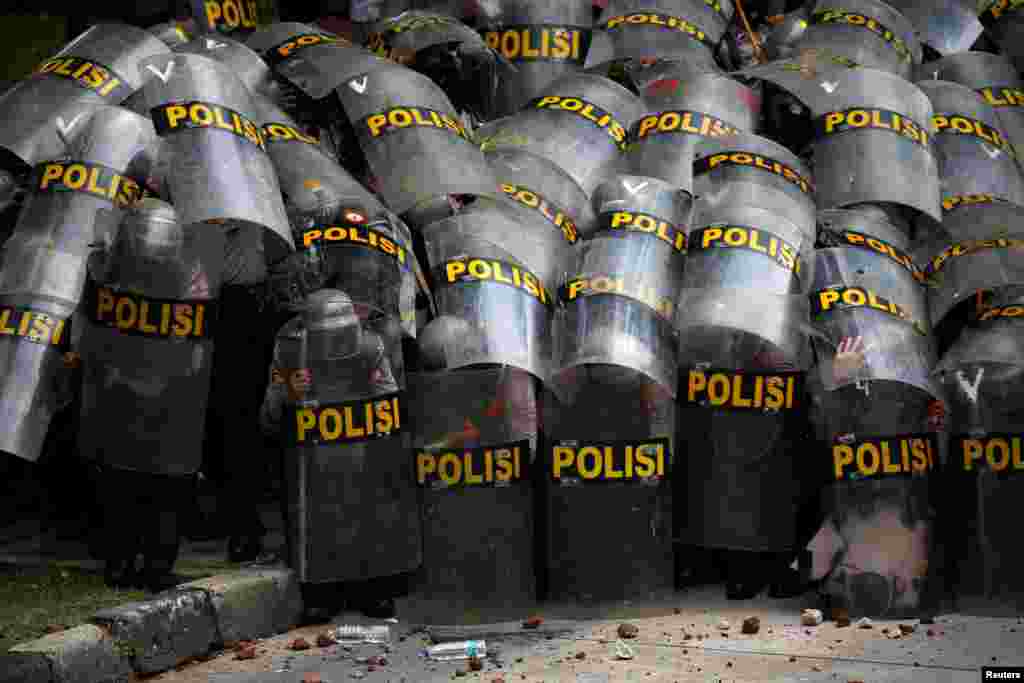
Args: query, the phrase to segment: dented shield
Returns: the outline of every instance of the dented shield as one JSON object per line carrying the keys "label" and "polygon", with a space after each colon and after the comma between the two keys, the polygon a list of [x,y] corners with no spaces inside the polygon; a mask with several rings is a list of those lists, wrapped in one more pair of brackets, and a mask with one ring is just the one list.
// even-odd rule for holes
{"label": "dented shield", "polygon": [[[534,378],[523,371],[505,367],[409,374],[409,419],[413,430],[411,455],[416,485],[421,490],[424,543],[423,580],[403,608],[421,623],[457,623],[470,611],[506,603],[520,620],[528,617],[536,599],[533,472],[538,446],[538,396]],[[462,552],[467,544],[479,549],[472,553]]]}
{"label": "dented shield", "polygon": [[518,149],[547,159],[558,166],[572,177],[589,197],[601,183],[612,177],[619,168],[627,145],[627,130],[643,109],[640,101],[633,93],[608,78],[587,74],[566,77],[546,87],[543,96],[531,100],[517,115],[503,119],[489,127],[486,136],[482,131],[478,138],[484,151]]}
{"label": "dented shield", "polygon": [[933,128],[933,149],[938,160],[942,199],[944,204],[949,200],[967,195],[990,194],[1024,206],[1024,182],[1015,151],[1008,137],[1003,131],[994,109],[986,103],[982,96],[968,87],[947,81],[925,80],[917,84],[930,99],[935,113],[932,118]]}
{"label": "dented shield", "polygon": [[899,11],[879,0],[819,0],[810,15],[808,27],[798,44],[798,50],[823,50],[865,68],[885,71],[905,79],[911,79],[915,65],[921,63],[922,51],[914,26]]}
{"label": "dented shield", "polygon": [[674,403],[663,387],[626,367],[583,366],[574,372],[572,399],[560,401],[551,394],[545,394],[543,422],[547,439],[542,456],[537,459],[542,482],[542,581],[549,599],[592,602],[628,599],[663,599],[672,592],[673,576],[671,479],[675,462]]}
{"label": "dented shield", "polygon": [[[482,364],[504,364],[529,372],[543,381],[548,379],[552,355],[551,323],[555,305],[554,291],[541,274],[554,269],[546,263],[531,265],[529,259],[535,256],[537,245],[551,244],[548,229],[538,226],[543,237],[531,246],[527,235],[510,238],[511,232],[503,232],[499,235],[478,232],[477,226],[485,227],[490,224],[500,229],[517,225],[514,212],[503,220],[500,215],[488,216],[488,212],[464,214],[432,224],[424,234],[433,281],[433,291],[439,316],[425,327],[419,335],[421,356],[431,369],[453,369]],[[501,246],[487,239],[504,238]]]}
{"label": "dented shield", "polygon": [[1002,131],[1006,134],[1015,150],[1018,160],[1024,158],[1024,84],[1017,70],[1006,57],[982,52],[965,52],[924,64],[918,71],[921,80],[934,79],[959,83],[979,93],[987,104],[994,108]]}
{"label": "dented shield", "polygon": [[183,224],[219,221],[239,229],[262,233],[265,258],[268,263],[274,263],[294,249],[279,185],[259,124],[253,98],[239,78],[225,64],[197,54],[176,54],[146,62],[146,68],[154,74],[144,90],[157,134],[164,139],[167,158],[167,183]]}
{"label": "dented shield", "polygon": [[522,209],[532,219],[540,219],[547,222],[569,245],[573,245],[590,234],[594,228],[595,215],[589,199],[577,183],[560,168],[546,159],[523,151],[506,149],[487,153],[485,157],[493,169],[498,180],[504,197]]}
{"label": "dented shield", "polygon": [[[209,391],[225,235],[201,225],[181,226],[171,205],[149,198],[128,211],[111,248],[94,255],[83,301],[86,325],[81,342],[83,377],[79,446],[83,457],[104,466],[159,475],[193,475],[201,465],[202,433],[193,426],[203,423]],[[123,425],[122,439],[110,440],[110,424]]]}
{"label": "dented shield", "polygon": [[686,251],[691,199],[689,195],[657,179],[621,175],[598,189],[593,198],[597,219],[593,233],[577,247],[575,259],[559,289],[560,306],[555,327],[556,355],[552,390],[563,400],[580,368],[594,364],[624,367],[659,385],[667,395],[675,396],[678,341],[673,325]]}
{"label": "dented shield", "polygon": [[498,195],[498,183],[470,131],[456,114],[447,96],[428,77],[398,65],[392,65],[348,82],[337,91],[371,169],[380,182],[380,195],[395,213],[403,215],[454,195]]}
{"label": "dented shield", "polygon": [[738,133],[726,136],[701,139],[697,144],[693,163],[694,181],[694,192],[699,198],[697,210],[699,214],[713,215],[730,207],[740,207],[761,209],[785,219],[812,243],[816,232],[815,190],[810,170],[805,163],[782,146],[770,140],[755,135]]}
{"label": "dented shield", "polygon": [[580,71],[586,62],[591,46],[593,17],[591,3],[586,0],[501,0],[481,3],[480,23],[485,44],[504,59],[498,71],[497,97],[494,116],[506,116],[517,112],[529,102],[545,93],[554,81]]}
{"label": "dented shield", "polygon": [[661,0],[615,0],[607,4],[596,26],[608,34],[612,47],[613,59],[633,59],[650,58],[683,60],[692,68],[708,71],[717,70],[715,54],[732,19],[734,8],[731,0],[687,0],[672,2]]}
{"label": "dented shield", "polygon": [[688,78],[685,72],[668,72],[659,80],[647,86],[644,102],[646,111],[632,127],[627,155],[628,164],[633,173],[656,177],[684,188],[692,187],[694,150],[703,138],[724,136],[736,132],[755,132],[760,116],[760,98],[752,89],[725,75],[703,74]]}
{"label": "dented shield", "polygon": [[157,139],[150,121],[118,107],[100,106],[89,116],[83,114],[70,132],[64,158],[39,164],[31,175],[28,196],[13,235],[5,242],[0,281],[0,302],[6,308],[5,338],[0,359],[4,380],[0,393],[0,413],[4,418],[0,449],[32,462],[37,459],[53,412],[59,407],[62,398],[56,387],[61,369],[61,350],[66,350],[71,339],[71,315],[80,302],[86,279],[87,258],[94,245],[104,247],[114,240],[123,210],[140,199],[150,166],[149,152]]}
{"label": "dented shield", "polygon": [[126,25],[97,24],[76,38],[53,57],[40,64],[29,78],[19,82],[0,96],[0,146],[26,167],[61,156],[65,151],[65,140],[76,123],[97,106],[119,104],[142,86],[151,75],[141,64],[144,59],[170,52],[163,43],[147,31]]}

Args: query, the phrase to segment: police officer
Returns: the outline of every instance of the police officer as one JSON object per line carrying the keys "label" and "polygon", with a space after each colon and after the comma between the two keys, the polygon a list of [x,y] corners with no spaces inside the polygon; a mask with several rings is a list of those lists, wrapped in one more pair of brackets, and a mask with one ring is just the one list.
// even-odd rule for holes
{"label": "police officer", "polygon": [[[333,444],[297,436],[296,420],[302,410],[393,395],[402,388],[393,373],[385,341],[371,326],[372,312],[339,290],[322,289],[307,296],[300,313],[284,325],[277,335],[272,374],[260,415],[264,431],[282,438],[288,503],[287,531],[290,563],[298,575],[309,619],[328,617],[346,606],[361,610],[369,616],[392,616],[394,596],[406,589],[410,562],[399,553],[393,563],[396,571],[389,571],[388,545],[402,546],[406,539],[394,537],[403,531],[401,513],[395,515],[394,502],[382,505],[394,526],[380,519],[374,505],[374,496],[391,498],[402,482],[394,482],[394,491],[379,491],[381,468],[392,467],[397,473],[409,469],[402,456],[403,442],[385,438]],[[352,408],[350,414],[361,415],[360,409]]]}

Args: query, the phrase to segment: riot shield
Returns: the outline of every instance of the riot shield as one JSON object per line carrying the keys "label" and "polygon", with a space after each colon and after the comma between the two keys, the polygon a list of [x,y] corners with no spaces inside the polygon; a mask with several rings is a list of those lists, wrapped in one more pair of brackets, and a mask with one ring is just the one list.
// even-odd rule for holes
{"label": "riot shield", "polygon": [[313,26],[298,23],[286,22],[271,25],[253,34],[247,42],[248,46],[261,55],[276,73],[311,98],[317,100],[327,97],[336,88],[363,74],[370,73],[391,64],[364,48]]}
{"label": "riot shield", "polygon": [[1015,150],[1018,160],[1024,158],[1024,107],[1024,84],[1017,70],[1006,57],[980,52],[964,52],[925,64],[918,69],[921,79],[935,79],[956,82],[975,90],[982,96],[987,104],[994,108],[1000,124],[999,128],[1005,133]]}
{"label": "riot shield", "polygon": [[559,291],[560,304],[554,332],[556,353],[552,389],[561,401],[570,401],[580,368],[591,365],[611,365],[630,369],[646,382],[655,382],[666,395],[675,396],[678,341],[674,326],[674,309],[681,284],[691,197],[686,193],[655,179],[621,175],[598,189],[593,200],[598,216],[594,233],[577,247],[575,259]]}
{"label": "riot shield", "polygon": [[1024,317],[1019,291],[1016,296],[1000,298],[979,315],[976,325],[966,330],[953,348],[941,360],[937,371],[950,400],[950,442],[941,514],[947,519],[946,530],[951,558],[952,587],[958,599],[957,609],[968,613],[977,606],[984,607],[990,616],[993,608],[1007,616],[1016,616],[1024,607],[1024,590],[1017,570],[1022,562],[1019,537],[1007,522],[1020,499],[1024,460],[1021,455],[1023,395],[1021,377],[1024,355],[1020,325]]}
{"label": "riot shield", "polygon": [[[181,226],[172,207],[156,199],[145,199],[128,211],[110,252],[96,254],[83,302],[88,320],[81,342],[83,377],[79,447],[83,457],[114,468],[164,475],[192,475],[200,468],[202,452],[202,432],[194,426],[203,424],[209,388],[225,235],[204,225]],[[113,439],[109,429],[119,424],[119,434]]]}
{"label": "riot shield", "polygon": [[343,290],[357,300],[370,304],[401,322],[405,334],[414,338],[416,334],[415,313],[418,263],[414,254],[412,236],[408,228],[395,216],[384,210],[376,211],[364,204],[342,204],[296,221],[296,241],[308,260],[319,265],[323,286]]}
{"label": "riot shield", "polygon": [[432,224],[424,235],[433,281],[433,289],[439,317],[427,325],[419,335],[421,354],[430,367],[452,369],[481,364],[504,364],[530,373],[544,381],[548,379],[552,355],[551,327],[554,304],[553,293],[537,268],[524,258],[545,244],[551,244],[552,237],[546,229],[541,239],[530,245],[527,233],[502,243],[504,248],[486,239],[488,233],[478,234],[476,227],[517,225],[513,216],[504,222],[486,214],[465,214]]}
{"label": "riot shield", "polygon": [[629,368],[587,365],[578,369],[571,401],[561,402],[549,393],[544,398],[545,449],[539,465],[544,468],[542,514],[544,584],[548,599],[577,602],[664,598],[673,588],[673,554],[671,541],[672,495],[670,480],[674,464],[674,403],[664,390]]}
{"label": "riot shield", "polygon": [[279,185],[259,124],[255,120],[256,108],[245,86],[225,64],[197,54],[174,54],[146,61],[146,67],[156,74],[146,85],[145,94],[157,132],[165,141],[168,168],[166,182],[183,224],[220,221],[238,229],[262,233],[266,261],[272,264],[294,249]]}
{"label": "riot shield", "polygon": [[799,42],[808,28],[810,15],[812,7],[808,4],[785,14],[773,20],[769,19],[769,25],[764,28],[762,33],[764,49],[770,60],[782,59],[791,57],[796,53]]}
{"label": "riot shield", "polygon": [[941,220],[938,164],[932,149],[932,106],[927,96],[914,85],[893,74],[866,68],[829,67],[817,59],[804,63],[794,60],[749,70],[746,74],[774,82],[805,103],[815,117],[810,132],[813,143],[813,164],[818,208],[848,208],[857,204],[870,203],[902,210],[937,221]]}
{"label": "riot shield", "polygon": [[494,116],[499,117],[513,114],[549,90],[552,83],[579,71],[587,60],[591,42],[593,18],[591,1],[583,0],[501,0],[482,3],[480,20],[486,45],[497,52],[504,60],[499,69]]}
{"label": "riot shield", "polygon": [[935,346],[923,289],[905,265],[867,249],[836,247],[818,250],[813,289],[811,296],[812,320],[816,332],[813,341],[824,391],[831,391],[849,384],[863,385],[871,381],[884,380],[903,384],[938,397],[939,392],[930,375],[936,359]]}
{"label": "riot shield", "polygon": [[65,152],[63,137],[67,137],[77,122],[96,106],[119,104],[146,82],[150,75],[141,64],[144,59],[170,52],[163,43],[147,31],[126,25],[98,24],[86,31],[55,55],[38,66],[31,77],[18,83],[0,96],[0,148],[8,152],[22,165],[31,166],[43,161],[57,158]]}
{"label": "riot shield", "polygon": [[72,332],[70,316],[80,301],[85,281],[87,259],[93,244],[109,245],[115,237],[123,208],[139,200],[149,164],[147,153],[156,139],[151,122],[119,107],[99,106],[90,116],[82,115],[71,130],[63,159],[39,164],[31,176],[30,190],[14,233],[4,246],[3,266],[0,270],[0,305],[4,307],[7,335],[0,357],[3,381],[0,391],[0,412],[4,427],[0,435],[0,449],[32,462],[37,459],[50,419],[60,400],[53,387],[62,362],[55,348],[66,344]]}
{"label": "riot shield", "polygon": [[490,128],[489,134],[477,136],[481,144],[486,150],[519,149],[547,159],[569,174],[589,197],[602,182],[611,178],[620,167],[623,152],[626,148],[628,128],[641,112],[641,102],[633,93],[610,79],[588,74],[566,76],[544,88],[543,95],[528,102],[519,114],[502,120]]}
{"label": "riot shield", "polygon": [[716,71],[715,53],[735,12],[731,0],[712,0],[705,2],[698,0],[613,0],[605,8],[597,24],[610,38],[614,59],[660,58],[681,60],[699,71]]}
{"label": "riot shield", "polygon": [[295,120],[267,98],[255,95],[253,99],[256,115],[256,122],[259,126],[283,195],[289,207],[302,212],[314,212],[323,207],[334,207],[346,201],[356,203],[374,215],[385,211],[382,202],[353,177],[324,151],[319,139],[306,133]]}
{"label": "riot shield", "polygon": [[1002,130],[995,112],[978,93],[963,85],[946,81],[924,80],[917,84],[930,99],[935,113],[933,117],[933,150],[938,160],[942,200],[968,195],[988,193],[1024,206],[1024,181],[1012,146]]}
{"label": "riot shield", "polygon": [[299,581],[309,583],[363,580],[411,571],[421,563],[422,539],[416,492],[409,457],[404,373],[390,361],[400,355],[400,340],[393,317],[354,301],[336,290],[322,290],[308,297],[306,312],[284,325],[278,335],[271,383],[263,413],[267,422],[278,425],[287,449],[284,462],[291,563]]}
{"label": "riot shield", "polygon": [[431,11],[415,10],[408,10],[374,25],[374,30],[364,43],[364,47],[382,58],[390,59],[404,55],[414,55],[421,50],[438,45],[458,44],[471,53],[479,53],[485,51],[487,47],[479,34],[453,16]]}
{"label": "riot shield", "polygon": [[173,49],[174,53],[201,55],[222,63],[240,79],[253,96],[269,88],[271,81],[270,69],[261,57],[243,43],[224,36],[216,36],[204,35]]}
{"label": "riot shield", "polygon": [[965,0],[888,0],[887,4],[900,13],[914,28],[921,43],[931,48],[942,55],[951,55],[955,53],[966,53],[981,35],[983,29],[972,3]]}
{"label": "riot shield", "polygon": [[699,198],[698,213],[702,215],[715,215],[729,207],[747,207],[761,209],[785,219],[812,243],[806,246],[812,249],[816,228],[816,217],[814,199],[814,188],[809,170],[802,161],[782,146],[770,140],[750,134],[737,133],[729,136],[701,139],[696,145],[693,168],[694,176],[694,192]]}
{"label": "riot shield", "polygon": [[508,618],[524,618],[537,598],[534,558],[534,498],[532,469],[537,451],[538,427],[537,395],[534,380],[528,373],[505,367],[409,374],[409,421],[412,431],[412,465],[421,495],[424,557],[421,581],[402,609],[404,614],[413,613],[418,623],[461,624],[469,612],[485,608],[489,614],[497,608],[515,615]]}
{"label": "riot shield", "polygon": [[[982,292],[1002,289],[1014,285],[1024,285],[1024,264],[1021,259],[1024,248],[1024,229],[1016,221],[1006,223],[998,228],[984,224],[972,226],[955,237],[950,234],[935,236],[915,249],[918,263],[922,264],[926,280],[930,318],[936,329],[957,305]],[[1024,210],[1014,207],[1018,220]]]}
{"label": "riot shield", "polygon": [[822,592],[856,617],[891,618],[914,615],[921,607],[930,572],[933,521],[932,476],[943,464],[943,446],[938,418],[944,411],[941,396],[901,381],[884,379],[846,385],[831,392],[813,384],[812,421],[821,455],[815,464],[821,480],[824,523],[808,547],[812,555],[812,579],[825,579]]}
{"label": "riot shield", "polygon": [[[733,551],[788,554],[798,550],[797,510],[809,477],[798,445],[805,442],[806,399],[805,394],[806,336],[803,330],[792,325],[803,316],[789,315],[787,335],[802,346],[790,352],[758,333],[695,325],[681,331],[686,347],[680,359],[677,468],[674,478],[676,505],[676,541],[686,546]],[[775,296],[775,309],[800,307],[801,299]],[[726,294],[731,290],[702,290],[704,297]],[[716,303],[727,307],[731,303],[720,295]],[[761,305],[769,303],[767,296],[761,295]]]}
{"label": "riot shield", "polygon": [[258,0],[188,0],[192,16],[199,34],[229,36],[243,40],[258,28],[261,23],[258,8]]}
{"label": "riot shield", "polygon": [[338,88],[337,92],[373,173],[380,181],[380,195],[395,213],[402,215],[453,195],[498,195],[498,183],[471,134],[457,116],[447,96],[427,77],[397,64],[362,75]]}
{"label": "riot shield", "polygon": [[684,188],[692,188],[693,154],[696,146],[703,137],[716,137],[739,131],[755,132],[760,115],[760,99],[752,89],[727,76],[714,74],[695,75],[691,80],[678,73],[668,72],[658,83],[658,87],[648,86],[644,102],[647,111],[632,127],[627,155],[628,163],[634,174],[656,177]]}
{"label": "riot shield", "polygon": [[523,151],[508,149],[500,151],[485,152],[485,157],[494,170],[504,196],[523,209],[533,219],[538,217],[550,224],[568,244],[576,244],[579,239],[587,237],[594,228],[595,215],[589,199],[576,182],[561,169],[546,159]]}
{"label": "riot shield", "polygon": [[825,50],[865,68],[884,71],[908,80],[912,77],[914,66],[922,61],[922,49],[913,25],[899,12],[889,5],[879,0],[845,0],[841,3],[834,0],[819,0],[810,16],[809,26],[799,42],[799,50]]}

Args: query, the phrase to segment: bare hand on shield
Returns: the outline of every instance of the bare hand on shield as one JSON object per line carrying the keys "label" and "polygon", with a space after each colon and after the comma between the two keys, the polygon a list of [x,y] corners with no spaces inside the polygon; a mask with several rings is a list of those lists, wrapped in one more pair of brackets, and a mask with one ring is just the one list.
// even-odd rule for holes
{"label": "bare hand on shield", "polygon": [[865,345],[862,336],[843,337],[837,346],[836,353],[833,359],[833,378],[836,383],[840,383],[849,379],[865,365],[865,353],[871,348]]}

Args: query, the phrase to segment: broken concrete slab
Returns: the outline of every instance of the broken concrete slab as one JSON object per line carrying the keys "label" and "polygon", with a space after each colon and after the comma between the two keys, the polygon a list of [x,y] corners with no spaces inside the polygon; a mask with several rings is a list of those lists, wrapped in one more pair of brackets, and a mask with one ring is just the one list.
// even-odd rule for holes
{"label": "broken concrete slab", "polygon": [[114,647],[117,652],[130,660],[133,669],[139,674],[150,674],[165,671],[190,658],[206,654],[213,645],[221,641],[210,593],[196,589],[173,589],[148,600],[130,603],[97,612],[90,621],[109,630],[115,642]]}
{"label": "broken concrete slab", "polygon": [[120,683],[127,680],[132,671],[129,661],[118,652],[115,640],[101,628],[91,624],[86,624],[17,645],[0,658],[0,680],[4,683]]}
{"label": "broken concrete slab", "polygon": [[303,608],[298,582],[290,570],[282,569],[247,569],[235,573],[210,577],[181,585],[179,589],[202,590],[209,594],[222,642],[240,641],[270,636],[293,628],[299,621]]}

